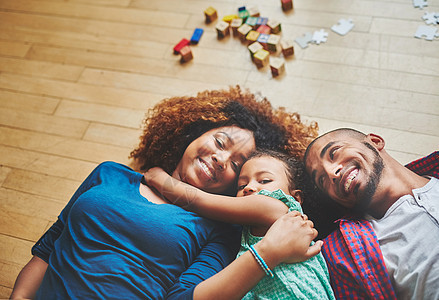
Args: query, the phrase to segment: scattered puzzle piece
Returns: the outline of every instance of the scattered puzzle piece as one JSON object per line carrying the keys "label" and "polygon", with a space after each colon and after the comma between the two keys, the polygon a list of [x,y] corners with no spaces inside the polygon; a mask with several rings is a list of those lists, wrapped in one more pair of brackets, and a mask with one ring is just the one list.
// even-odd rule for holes
{"label": "scattered puzzle piece", "polygon": [[438,24],[438,20],[439,14],[435,12],[429,13],[430,12],[425,12],[423,17],[422,17],[425,21],[426,24],[430,25],[434,25]]}
{"label": "scattered puzzle piece", "polygon": [[323,30],[325,29],[322,29],[318,31],[315,31],[312,38],[312,42],[318,45],[323,42],[326,42],[327,40],[328,33]]}
{"label": "scattered puzzle piece", "polygon": [[301,37],[295,39],[295,41],[302,49],[307,48],[309,43],[313,40],[313,36],[311,32],[310,34],[309,32],[307,33]]}
{"label": "scattered puzzle piece", "polygon": [[426,40],[432,41],[436,35],[437,38],[437,35],[438,37],[437,28],[430,26],[420,25],[417,30],[414,37],[419,38],[425,37],[425,41]]}
{"label": "scattered puzzle piece", "polygon": [[427,0],[413,0],[413,5],[415,8],[418,7],[422,9],[424,8],[422,7],[428,6]]}
{"label": "scattered puzzle piece", "polygon": [[347,19],[340,19],[338,22],[338,24],[332,26],[331,29],[333,31],[340,35],[346,35],[354,26],[351,19],[345,20]]}

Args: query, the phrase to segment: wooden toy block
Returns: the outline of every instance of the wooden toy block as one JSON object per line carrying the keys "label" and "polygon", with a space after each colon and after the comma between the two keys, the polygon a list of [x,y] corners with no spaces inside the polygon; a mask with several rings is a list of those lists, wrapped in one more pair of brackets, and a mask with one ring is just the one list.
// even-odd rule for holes
{"label": "wooden toy block", "polygon": [[283,11],[288,11],[293,9],[293,4],[292,0],[281,0],[282,8]]}
{"label": "wooden toy block", "polygon": [[268,39],[267,44],[268,51],[276,53],[280,50],[280,41],[281,39],[279,35],[271,34]]}
{"label": "wooden toy block", "polygon": [[267,45],[269,37],[269,35],[267,34],[260,34],[257,40],[264,48],[266,50],[268,50],[268,45]]}
{"label": "wooden toy block", "polygon": [[249,44],[250,43],[256,42],[260,34],[260,33],[254,30],[252,30],[247,34],[246,39],[246,40]]}
{"label": "wooden toy block", "polygon": [[216,26],[217,33],[218,37],[218,39],[221,39],[228,35],[229,35],[230,31],[230,24],[224,21],[220,21]]}
{"label": "wooden toy block", "polygon": [[277,34],[281,32],[281,24],[280,22],[276,20],[271,20],[271,19],[267,21],[267,26],[269,26],[271,30],[271,33],[276,34]]}
{"label": "wooden toy block", "polygon": [[245,8],[247,7],[243,6],[238,8],[238,12],[244,11],[247,9]]}
{"label": "wooden toy block", "polygon": [[250,16],[248,11],[246,10],[242,10],[244,11],[240,11],[238,14],[239,18],[243,19],[244,23],[246,21],[249,16]]}
{"label": "wooden toy block", "polygon": [[218,17],[216,9],[210,6],[204,11],[205,17],[205,23],[207,24],[212,22],[218,18]]}
{"label": "wooden toy block", "polygon": [[263,49],[260,49],[254,54],[253,59],[254,57],[254,62],[258,68],[261,68],[267,65],[269,61],[269,52]]}
{"label": "wooden toy block", "polygon": [[251,44],[248,47],[249,53],[250,51],[250,56],[252,60],[253,61],[254,61],[254,57],[255,53],[264,48],[263,47],[259,42],[255,42]]}
{"label": "wooden toy block", "polygon": [[283,59],[274,57],[272,57],[268,60],[270,60],[270,66],[271,72],[273,77],[276,77],[284,73],[285,71],[285,63]]}
{"label": "wooden toy block", "polygon": [[183,62],[187,62],[193,59],[193,57],[191,49],[189,46],[184,46],[180,51],[180,53],[181,57],[180,62],[185,63]]}
{"label": "wooden toy block", "polygon": [[283,55],[285,58],[290,56],[294,55],[294,50],[293,41],[289,40],[284,40],[283,38],[280,42],[280,44],[282,51]]}
{"label": "wooden toy block", "polygon": [[256,24],[257,28],[258,27],[262,25],[266,25],[268,21],[268,18],[262,17],[258,17]]}
{"label": "wooden toy block", "polygon": [[233,19],[231,22],[230,26],[232,30],[233,34],[235,37],[238,36],[238,28],[243,25],[243,20],[240,18],[236,18],[238,19]]}
{"label": "wooden toy block", "polygon": [[250,17],[258,17],[260,16],[260,12],[258,8],[256,7],[251,7],[247,9],[249,13]]}
{"label": "wooden toy block", "polygon": [[265,25],[262,25],[260,26],[255,30],[261,33],[262,34],[270,34],[271,32],[271,28],[269,26]]}
{"label": "wooden toy block", "polygon": [[252,29],[255,28],[257,20],[257,17],[248,17],[245,23],[246,24],[252,27]]}
{"label": "wooden toy block", "polygon": [[222,20],[230,24],[233,19],[239,18],[238,15],[234,14],[230,15],[224,16]]}
{"label": "wooden toy block", "polygon": [[194,31],[192,36],[190,40],[191,44],[198,44],[204,31],[200,28],[196,28]]}
{"label": "wooden toy block", "polygon": [[238,36],[242,42],[245,42],[246,40],[246,36],[252,29],[252,27],[247,24],[243,24],[242,26],[238,28]]}
{"label": "wooden toy block", "polygon": [[173,51],[174,49],[174,54],[176,55],[180,53],[181,49],[186,46],[189,45],[190,41],[184,38],[178,43],[178,44],[174,46]]}

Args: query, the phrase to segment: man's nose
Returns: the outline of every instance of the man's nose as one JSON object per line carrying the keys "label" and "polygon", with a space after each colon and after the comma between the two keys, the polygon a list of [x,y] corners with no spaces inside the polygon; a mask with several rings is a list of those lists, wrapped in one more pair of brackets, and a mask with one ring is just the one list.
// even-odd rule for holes
{"label": "man's nose", "polygon": [[328,176],[332,183],[335,183],[340,176],[341,175],[341,171],[343,167],[341,164],[335,164],[335,163],[327,166],[326,171]]}

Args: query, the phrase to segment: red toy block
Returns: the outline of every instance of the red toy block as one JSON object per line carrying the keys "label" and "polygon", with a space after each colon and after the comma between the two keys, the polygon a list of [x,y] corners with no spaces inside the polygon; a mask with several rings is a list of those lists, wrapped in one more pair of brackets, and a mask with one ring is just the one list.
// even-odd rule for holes
{"label": "red toy block", "polygon": [[174,49],[174,54],[176,55],[180,53],[181,49],[186,46],[189,45],[190,41],[185,38],[183,38],[175,47],[174,45],[173,51]]}
{"label": "red toy block", "polygon": [[292,0],[281,0],[282,7],[283,11],[288,11],[293,9],[293,4]]}

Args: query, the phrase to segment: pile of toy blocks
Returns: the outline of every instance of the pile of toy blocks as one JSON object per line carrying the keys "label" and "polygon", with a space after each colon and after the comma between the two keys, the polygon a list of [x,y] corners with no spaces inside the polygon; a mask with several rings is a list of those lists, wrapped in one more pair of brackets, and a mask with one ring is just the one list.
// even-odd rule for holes
{"label": "pile of toy blocks", "polygon": [[[218,39],[222,39],[227,36],[232,35],[240,40],[243,44],[247,46],[251,59],[258,68],[262,68],[269,65],[273,76],[278,76],[285,72],[285,61],[279,57],[280,52],[286,58],[294,55],[294,51],[293,42],[282,38],[281,33],[281,25],[278,21],[270,19],[266,17],[262,17],[257,7],[247,8],[244,6],[238,8],[237,14],[226,15],[216,24],[216,28]],[[204,11],[206,23],[211,23],[218,18],[217,12],[213,7],[209,7]],[[287,10],[292,9],[292,1],[282,1],[282,9]],[[288,5],[284,7],[284,2]]]}

